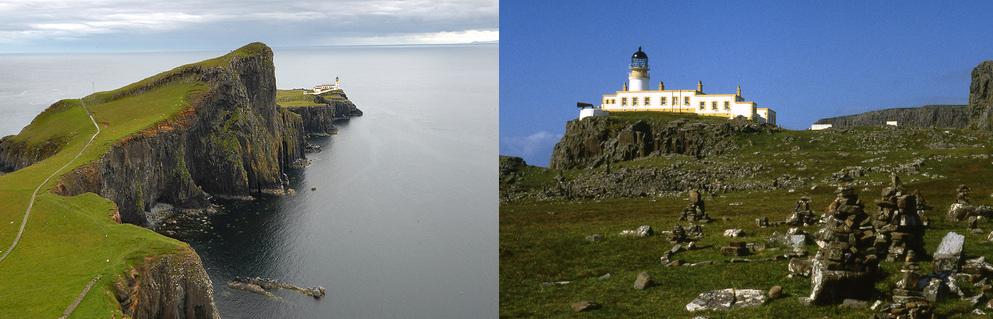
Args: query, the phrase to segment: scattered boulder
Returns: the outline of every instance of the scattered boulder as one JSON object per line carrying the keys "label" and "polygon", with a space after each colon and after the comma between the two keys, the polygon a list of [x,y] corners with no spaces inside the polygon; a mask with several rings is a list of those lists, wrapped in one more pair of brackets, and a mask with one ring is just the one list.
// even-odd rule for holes
{"label": "scattered boulder", "polygon": [[933,256],[933,263],[935,271],[953,272],[957,272],[962,258],[962,252],[965,236],[953,232],[948,232],[943,238]]}
{"label": "scattered boulder", "polygon": [[600,234],[594,234],[586,236],[586,240],[590,242],[598,242],[603,240],[605,238]]}
{"label": "scattered boulder", "polygon": [[746,235],[745,234],[744,230],[740,229],[728,229],[723,232],[724,237],[743,237]]}
{"label": "scattered boulder", "polygon": [[745,242],[730,242],[728,246],[722,247],[720,249],[720,253],[725,256],[731,256],[738,257],[748,255],[749,251]]}
{"label": "scattered boulder", "polygon": [[773,299],[777,299],[782,296],[783,289],[782,286],[780,286],[776,285],[776,286],[771,287],[767,294],[767,295],[770,300]]}
{"label": "scattered boulder", "polygon": [[812,268],[811,260],[802,258],[790,258],[788,265],[788,270],[791,276],[810,277],[811,273],[811,266]]}
{"label": "scattered boulder", "polygon": [[728,289],[714,290],[702,293],[698,296],[686,306],[686,310],[692,312],[699,311],[728,310],[735,308],[756,307],[765,303],[768,299],[765,291],[756,289],[742,289],[726,288]]}
{"label": "scattered boulder", "polygon": [[642,272],[638,274],[633,286],[635,289],[642,290],[646,289],[654,285],[654,282],[650,275],[646,272]]}
{"label": "scattered boulder", "polygon": [[648,225],[643,225],[634,230],[625,230],[620,233],[621,236],[638,237],[648,237],[654,234],[654,230]]}
{"label": "scattered boulder", "polygon": [[611,278],[613,276],[609,273],[607,273],[603,275],[599,277],[598,276],[598,280],[602,280],[600,281],[606,280]]}
{"label": "scattered boulder", "polygon": [[844,299],[840,305],[838,306],[842,308],[857,309],[864,309],[869,307],[869,303],[865,301],[854,299]]}
{"label": "scattered boulder", "polygon": [[599,309],[601,305],[593,301],[586,300],[577,302],[571,304],[571,307],[574,312],[584,312]]}

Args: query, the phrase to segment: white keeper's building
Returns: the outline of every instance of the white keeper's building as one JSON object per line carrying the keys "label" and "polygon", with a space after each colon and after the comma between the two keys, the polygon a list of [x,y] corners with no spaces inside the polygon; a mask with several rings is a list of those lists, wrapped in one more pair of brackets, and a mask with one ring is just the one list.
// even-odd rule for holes
{"label": "white keeper's building", "polygon": [[683,113],[693,113],[706,116],[714,116],[732,118],[740,116],[762,123],[776,124],[776,112],[770,108],[760,107],[756,102],[744,100],[739,85],[735,94],[713,94],[704,92],[702,81],[698,82],[696,90],[666,90],[664,83],[659,81],[657,91],[649,88],[650,79],[648,57],[639,46],[637,53],[632,54],[628,80],[621,91],[603,95],[600,106],[589,108],[580,107],[580,118],[599,115],[606,112],[648,111]]}

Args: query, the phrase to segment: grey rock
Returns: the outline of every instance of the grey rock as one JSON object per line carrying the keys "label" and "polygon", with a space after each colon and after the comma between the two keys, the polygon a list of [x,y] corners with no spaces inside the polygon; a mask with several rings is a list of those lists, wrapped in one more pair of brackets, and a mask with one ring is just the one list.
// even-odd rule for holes
{"label": "grey rock", "polygon": [[988,130],[993,130],[993,61],[983,61],[973,69],[971,76],[971,80],[968,109],[969,115],[969,127],[975,129]]}
{"label": "grey rock", "polygon": [[700,294],[692,301],[685,306],[686,310],[692,312],[698,311],[729,310],[735,308],[757,307],[765,303],[768,299],[765,291],[756,289],[740,289],[729,288],[725,289],[708,291]]}
{"label": "grey rock", "polygon": [[953,272],[958,271],[962,256],[962,252],[965,236],[952,232],[948,232],[943,238],[937,249],[934,251],[933,259],[934,269],[937,271],[946,271]]}
{"label": "grey rock", "polygon": [[571,303],[571,307],[574,312],[584,312],[599,309],[601,305],[593,301],[587,300],[576,302],[572,304]]}
{"label": "grey rock", "polygon": [[745,236],[745,234],[744,230],[740,229],[728,229],[723,232],[723,236],[728,237],[741,237]]}
{"label": "grey rock", "polygon": [[864,309],[869,307],[869,303],[865,301],[854,299],[844,299],[840,305],[838,306],[842,308],[857,309]]}
{"label": "grey rock", "polygon": [[637,276],[633,286],[634,288],[639,290],[643,290],[650,287],[654,285],[654,282],[650,275],[646,272],[640,272]]}
{"label": "grey rock", "polygon": [[782,286],[777,285],[770,288],[767,295],[769,299],[777,299],[782,296],[783,290]]}

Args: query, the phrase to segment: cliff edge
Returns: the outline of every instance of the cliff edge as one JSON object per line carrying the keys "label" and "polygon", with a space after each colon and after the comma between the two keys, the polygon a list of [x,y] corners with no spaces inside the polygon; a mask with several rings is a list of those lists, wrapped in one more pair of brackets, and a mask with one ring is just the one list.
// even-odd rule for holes
{"label": "cliff edge", "polygon": [[832,124],[832,128],[849,128],[859,126],[882,126],[888,121],[897,121],[899,127],[925,128],[963,128],[967,126],[969,121],[969,114],[965,105],[926,105],[926,106],[906,108],[893,108],[867,112],[858,114],[826,118],[818,120],[815,124]]}
{"label": "cliff edge", "polygon": [[969,120],[969,127],[975,129],[988,130],[993,130],[993,61],[983,61],[972,70],[968,109],[970,117]]}

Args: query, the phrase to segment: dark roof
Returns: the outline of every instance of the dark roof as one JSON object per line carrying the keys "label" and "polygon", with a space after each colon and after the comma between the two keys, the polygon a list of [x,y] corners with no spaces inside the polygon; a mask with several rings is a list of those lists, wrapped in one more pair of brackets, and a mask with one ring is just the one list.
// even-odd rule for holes
{"label": "dark roof", "polygon": [[647,59],[648,57],[642,50],[642,49],[639,45],[638,51],[636,52],[632,55],[632,59]]}

